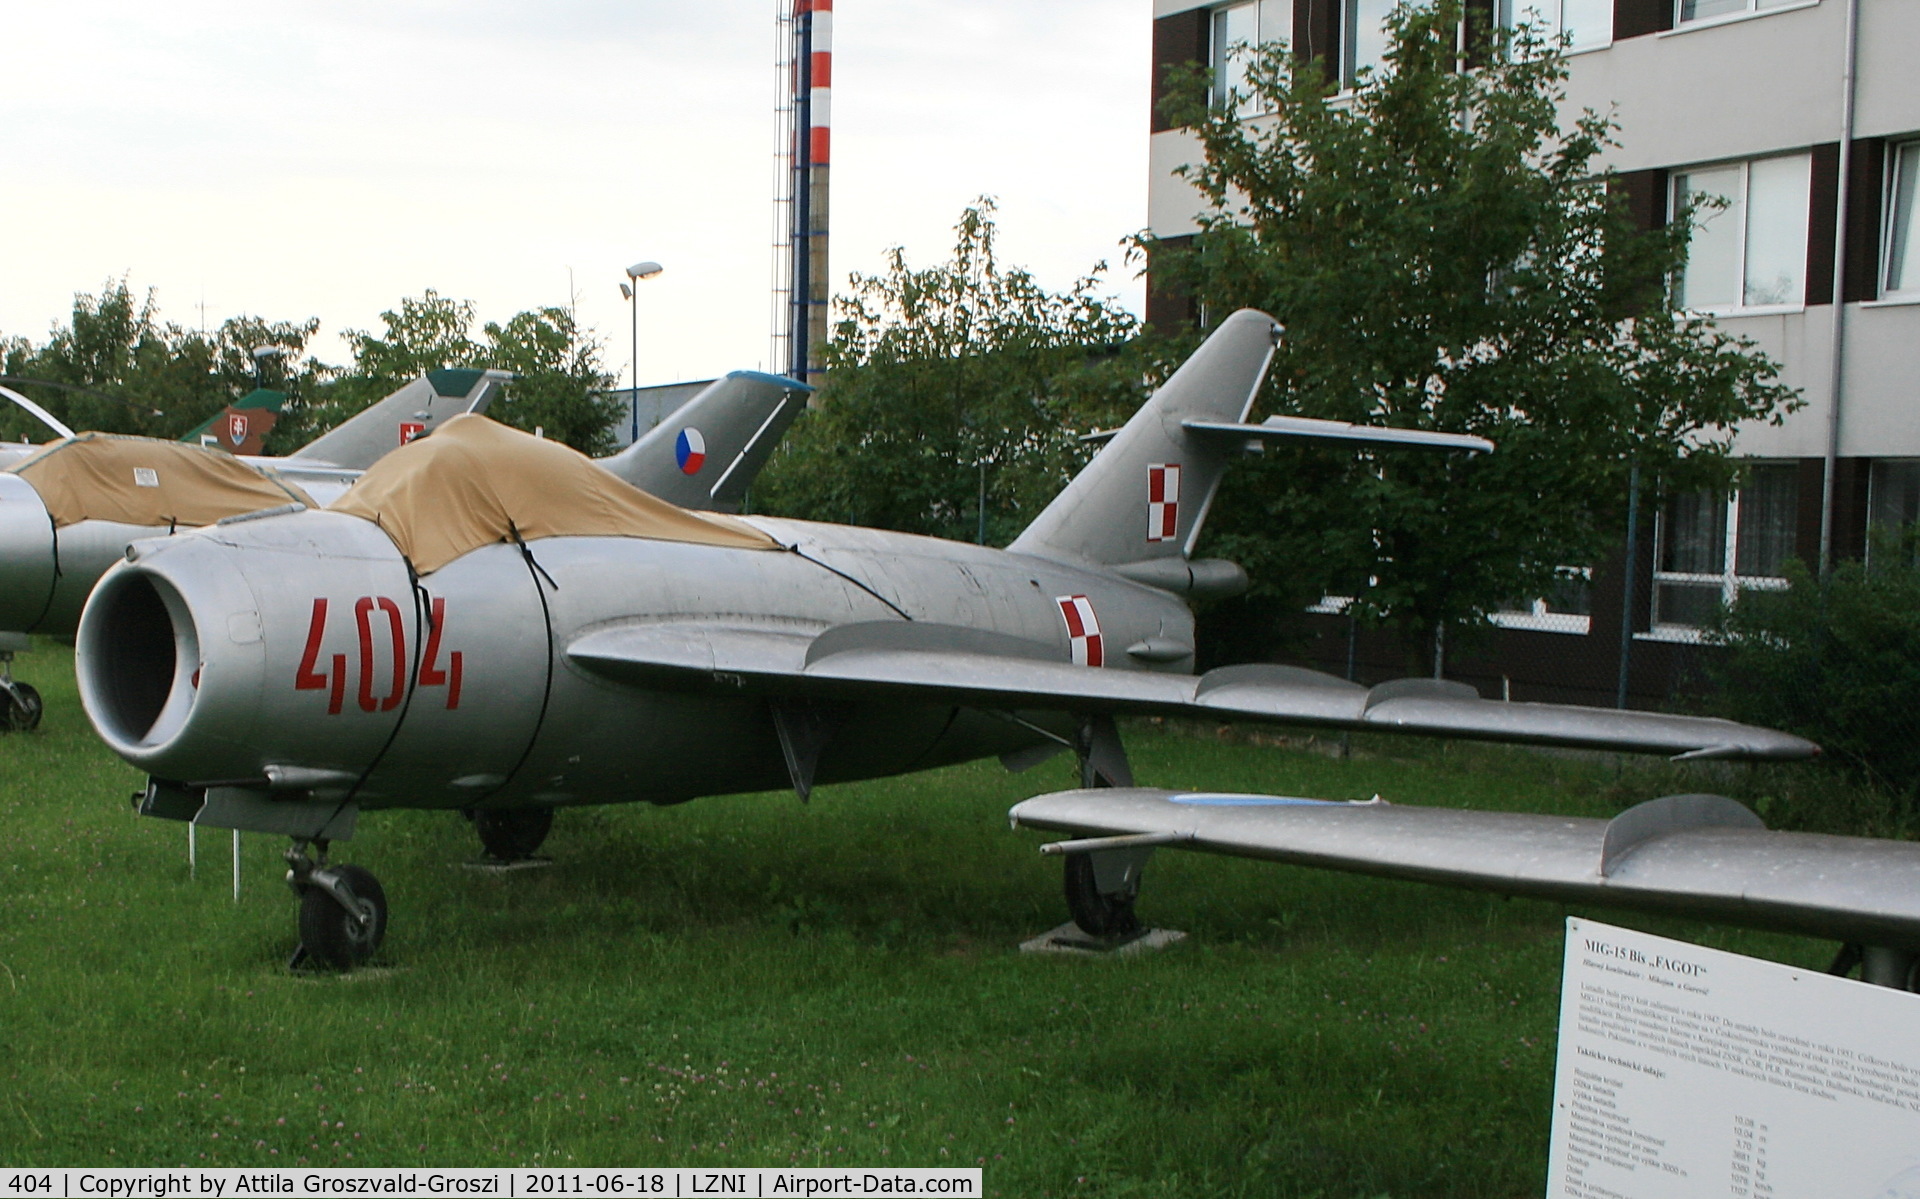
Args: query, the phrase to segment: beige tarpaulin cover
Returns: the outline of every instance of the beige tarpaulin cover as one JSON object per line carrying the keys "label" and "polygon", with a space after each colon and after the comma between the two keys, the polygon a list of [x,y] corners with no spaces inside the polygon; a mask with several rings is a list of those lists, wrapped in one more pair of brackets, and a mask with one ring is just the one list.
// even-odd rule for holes
{"label": "beige tarpaulin cover", "polygon": [[174,441],[90,432],[50,443],[7,469],[27,480],[45,504],[56,528],[94,519],[144,526],[203,526],[227,517],[295,503],[313,507],[311,499],[295,486],[246,465],[226,452]]}
{"label": "beige tarpaulin cover", "polygon": [[388,453],[328,508],[375,522],[389,535],[422,575],[482,546],[512,540],[515,530],[523,541],[559,536],[623,536],[751,549],[777,549],[779,544],[743,521],[721,515],[692,513],[627,484],[566,445],[525,434],[479,415],[454,416],[431,435]]}

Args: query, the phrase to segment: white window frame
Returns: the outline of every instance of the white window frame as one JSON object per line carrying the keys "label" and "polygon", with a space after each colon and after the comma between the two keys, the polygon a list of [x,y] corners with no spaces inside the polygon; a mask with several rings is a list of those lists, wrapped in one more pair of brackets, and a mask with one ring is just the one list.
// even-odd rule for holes
{"label": "white window frame", "polygon": [[[1362,63],[1356,63],[1357,51],[1354,29],[1359,23],[1353,15],[1365,0],[1340,0],[1340,60],[1336,65],[1340,74],[1340,93],[1347,97],[1356,92]],[[1417,8],[1425,8],[1431,0],[1388,0],[1388,14],[1399,4],[1412,4]],[[1377,74],[1386,63],[1383,57],[1378,63],[1364,63]],[[1379,33],[1387,33],[1383,14]],[[1348,61],[1355,61],[1353,66],[1348,68]]]}
{"label": "white window frame", "polygon": [[[1548,597],[1539,597],[1530,601],[1523,609],[1498,609],[1488,614],[1489,621],[1497,627],[1512,629],[1582,635],[1590,634],[1592,617],[1589,613],[1572,613],[1554,610]],[[1578,578],[1590,585],[1592,573],[1588,567],[1560,567],[1555,569],[1558,576],[1569,579]]]}
{"label": "white window frame", "polygon": [[1916,513],[1912,519],[1898,522],[1881,519],[1881,508],[1885,506],[1883,494],[1886,484],[1886,468],[1897,466],[1920,467],[1920,458],[1888,458],[1875,460],[1869,468],[1868,513],[1868,535],[1866,541],[1866,559],[1869,566],[1873,565],[1873,551],[1876,532],[1883,529],[1904,530],[1920,523],[1920,513]]}
{"label": "white window frame", "polygon": [[[1552,27],[1554,31],[1553,37],[1558,38],[1564,30],[1567,0],[1496,0],[1496,18],[1502,27],[1512,31],[1518,23],[1516,9],[1532,6],[1553,10]],[[1614,36],[1612,13],[1609,8],[1605,34],[1590,40],[1572,40],[1565,48],[1566,54],[1576,54],[1612,47]]]}
{"label": "white window frame", "polygon": [[[1337,66],[1341,93],[1350,94],[1357,89],[1357,75],[1362,66],[1356,62],[1357,50],[1355,31],[1358,24],[1356,10],[1364,0],[1340,0],[1338,27]],[[1364,64],[1377,73],[1385,64],[1384,59],[1378,64]],[[1428,0],[1404,0],[1417,5],[1424,5]],[[1389,0],[1389,13],[1393,6],[1402,0]],[[1379,32],[1384,33],[1384,23]]]}
{"label": "white window frame", "polygon": [[[1880,299],[1896,302],[1920,302],[1920,267],[1913,272],[1915,277],[1896,290],[1890,283],[1894,267],[1897,204],[1900,198],[1899,185],[1901,163],[1909,154],[1920,160],[1920,138],[1892,144],[1888,147],[1883,194],[1883,209],[1878,274],[1876,293]],[[1920,240],[1920,196],[1916,196],[1910,211],[1910,228],[1906,231],[1909,239]],[[1916,180],[1915,190],[1920,192],[1920,179]]]}
{"label": "white window frame", "polygon": [[1740,173],[1740,199],[1737,209],[1738,222],[1735,229],[1734,291],[1737,299],[1731,304],[1700,307],[1689,303],[1686,311],[1712,316],[1741,316],[1795,313],[1804,311],[1806,290],[1805,255],[1811,231],[1811,196],[1807,198],[1808,225],[1802,230],[1800,295],[1798,299],[1781,303],[1753,305],[1746,304],[1749,219],[1751,211],[1751,173],[1755,163],[1793,158],[1807,158],[1811,180],[1811,152],[1794,154],[1767,155],[1750,159],[1693,164],[1671,169],[1667,188],[1668,212],[1679,214],[1681,177],[1736,167]]}
{"label": "white window frame", "polygon": [[1669,534],[1667,511],[1664,504],[1656,514],[1655,550],[1650,631],[1636,635],[1646,639],[1696,642],[1702,639],[1703,627],[1661,618],[1660,599],[1662,585],[1719,586],[1721,604],[1731,607],[1743,590],[1780,591],[1788,588],[1790,582],[1783,576],[1743,575],[1737,573],[1741,490],[1736,490],[1725,495],[1726,514],[1722,552],[1723,568],[1718,574],[1659,570],[1659,562]]}
{"label": "white window frame", "polygon": [[[1352,92],[1358,88],[1358,72],[1363,68],[1357,61],[1357,44],[1358,6],[1364,0],[1341,0],[1338,21],[1338,73],[1341,92]],[[1369,68],[1375,64],[1366,64]]]}
{"label": "white window frame", "polygon": [[1725,22],[1738,21],[1771,13],[1815,6],[1820,0],[1744,0],[1744,6],[1738,10],[1701,17],[1688,18],[1684,14],[1687,0],[1673,0],[1673,30],[1677,31]]}
{"label": "white window frame", "polygon": [[[1233,45],[1245,45],[1250,50],[1275,42],[1292,42],[1291,7],[1286,8],[1288,15],[1286,31],[1270,36],[1264,25],[1264,16],[1271,0],[1235,0],[1231,3],[1216,4],[1207,10],[1209,53],[1209,67],[1214,73],[1214,80],[1209,92],[1209,106],[1217,109],[1223,105],[1222,75]],[[1252,39],[1222,45],[1219,40],[1219,15],[1234,8],[1252,8],[1254,35]],[[1261,115],[1267,110],[1250,105],[1237,114],[1243,117]]]}

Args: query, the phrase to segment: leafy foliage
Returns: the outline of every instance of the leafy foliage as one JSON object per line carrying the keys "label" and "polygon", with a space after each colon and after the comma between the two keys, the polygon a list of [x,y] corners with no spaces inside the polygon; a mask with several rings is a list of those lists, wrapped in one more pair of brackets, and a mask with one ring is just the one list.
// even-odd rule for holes
{"label": "leafy foliage", "polygon": [[[55,328],[43,346],[22,338],[0,338],[0,375],[39,382],[11,384],[75,429],[179,437],[255,387],[254,349],[273,345],[284,349],[261,364],[261,381],[290,397],[266,444],[267,453],[287,454],[427,371],[447,367],[491,367],[514,371],[518,378],[491,416],[597,455],[613,449],[612,423],[624,407],[604,394],[611,381],[601,368],[599,342],[579,329],[570,311],[553,307],[529,309],[502,323],[487,322],[474,339],[475,306],[428,291],[383,314],[381,332],[346,331],[354,362],[346,368],[329,366],[308,354],[320,320],[274,321],[252,316],[233,317],[208,334],[162,320],[152,292],[136,298],[125,279],[109,280],[97,295],[77,294],[68,326]],[[0,440],[47,440],[49,430],[13,404],[0,404]]]}
{"label": "leafy foliage", "polygon": [[1920,815],[1920,737],[1916,737],[1915,713],[1920,711],[1920,567],[1914,532],[1880,535],[1867,561],[1843,561],[1821,580],[1796,561],[1787,565],[1788,589],[1775,592],[1747,590],[1714,630],[1713,639],[1729,648],[1721,671],[1725,702],[1734,718],[1785,728],[1819,741],[1827,756],[1902,799],[1909,814]]}
{"label": "leafy foliage", "polygon": [[[299,400],[315,390],[326,370],[306,355],[306,347],[320,326],[317,318],[295,323],[245,316],[228,319],[216,330],[204,334],[160,319],[152,292],[136,298],[125,279],[108,280],[97,295],[76,294],[69,325],[54,329],[45,345],[36,346],[24,338],[0,339],[0,375],[40,382],[11,384],[73,428],[172,437],[187,431],[253,389],[256,379],[253,349],[281,345],[287,353],[264,361],[265,383]],[[0,439],[45,441],[49,430],[12,404],[0,404]]]}
{"label": "leafy foliage", "polygon": [[615,449],[614,424],[625,411],[624,405],[606,394],[614,379],[603,370],[598,342],[582,335],[571,312],[556,306],[521,311],[503,324],[488,322],[483,329],[487,347],[481,360],[488,366],[513,371],[517,376],[505,403],[489,412],[496,419],[529,431],[543,429],[544,435],[590,455],[604,455]]}
{"label": "leafy foliage", "polygon": [[[1360,618],[1398,625],[1411,643],[1448,624],[1472,624],[1513,596],[1546,593],[1557,566],[1589,564],[1617,543],[1631,465],[1675,488],[1725,485],[1734,423],[1778,418],[1796,402],[1753,346],[1673,309],[1665,281],[1684,262],[1687,221],[1641,234],[1598,166],[1612,126],[1590,111],[1563,130],[1557,117],[1566,71],[1557,47],[1495,31],[1471,49],[1477,68],[1457,70],[1460,0],[1439,0],[1390,17],[1387,65],[1341,99],[1317,63],[1298,64],[1279,46],[1249,52],[1248,95],[1209,108],[1206,72],[1188,72],[1171,115],[1200,135],[1206,157],[1184,170],[1208,204],[1191,248],[1139,238],[1159,274],[1199,298],[1213,321],[1242,306],[1265,309],[1288,328],[1265,398],[1272,411],[1484,435],[1500,447],[1484,458],[1406,450],[1350,455],[1315,446],[1282,451],[1228,477],[1209,549],[1246,563],[1260,597],[1289,607],[1327,592],[1354,595]],[[1269,115],[1248,122],[1233,115],[1250,107]]]}
{"label": "leafy foliage", "polygon": [[490,417],[531,432],[535,430],[589,454],[603,454],[613,449],[612,425],[623,407],[604,393],[613,380],[601,368],[599,342],[582,334],[568,309],[546,307],[522,311],[503,324],[486,322],[477,341],[474,337],[475,305],[427,289],[420,298],[403,298],[397,310],[382,312],[382,331],[348,330],[344,335],[353,352],[353,362],[304,416],[306,437],[334,426],[423,373],[447,367],[499,368],[518,375],[505,400],[489,410]]}
{"label": "leafy foliage", "polygon": [[1096,292],[1103,264],[1062,293],[1048,292],[1027,271],[998,264],[990,199],[963,211],[950,261],[925,269],[911,269],[899,247],[890,252],[883,274],[853,276],[825,360],[829,380],[819,409],[797,426],[755,490],[756,507],[769,511],[997,544],[1010,540],[1055,493],[1087,455],[1077,436],[1129,414],[1141,399],[1141,378],[1153,368],[1148,351],[1127,342],[1136,332],[1135,318]]}

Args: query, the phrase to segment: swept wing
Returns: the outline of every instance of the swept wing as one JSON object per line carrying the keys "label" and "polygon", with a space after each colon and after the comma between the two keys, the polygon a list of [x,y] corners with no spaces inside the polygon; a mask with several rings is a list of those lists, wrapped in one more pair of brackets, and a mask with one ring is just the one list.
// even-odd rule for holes
{"label": "swept wing", "polygon": [[1901,949],[1920,949],[1920,847],[1918,843],[1768,830],[1753,812],[1729,798],[1707,795],[1672,796],[1643,803],[1609,820],[1364,802],[1347,803],[1283,796],[1180,792],[1143,788],[1056,792],[1024,801],[1009,812],[1014,826],[1070,833],[1087,839],[1048,847],[1066,853],[1157,845],[1546,899],[1681,915]]}
{"label": "swept wing", "polygon": [[582,669],[637,686],[716,686],[775,694],[846,698],[865,696],[983,708],[1089,711],[1253,720],[1327,728],[1455,736],[1491,740],[1696,757],[1793,759],[1812,756],[1818,747],[1793,735],[1717,719],[1561,705],[1488,701],[1463,683],[1413,679],[1366,688],[1316,671],[1284,666],[1230,666],[1199,675],[1089,668],[1061,661],[1053,647],[981,630],[926,622],[867,622],[838,626],[811,636],[789,629],[691,620],[612,627],[588,633],[569,644],[566,656]]}

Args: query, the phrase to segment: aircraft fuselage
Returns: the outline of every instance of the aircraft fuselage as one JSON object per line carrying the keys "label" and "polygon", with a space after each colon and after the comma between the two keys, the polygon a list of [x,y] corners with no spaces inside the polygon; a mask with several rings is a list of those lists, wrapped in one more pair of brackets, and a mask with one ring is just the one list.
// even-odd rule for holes
{"label": "aircraft fuselage", "polygon": [[[712,627],[800,648],[827,629],[864,622],[921,621],[988,631],[1050,648],[1059,663],[1189,672],[1191,657],[1140,662],[1127,649],[1142,644],[1192,646],[1192,617],[1178,598],[1110,575],[1020,554],[883,531],[763,518],[753,521],[789,550],[753,550],[618,537],[562,537],[476,549],[415,583],[397,548],[373,523],[334,512],[308,511],[225,523],[193,534],[141,542],[103,581],[82,623],[82,687],[100,730],[120,753],[161,780],[299,789],[321,799],[351,795],[361,807],[504,807],[686,799],[787,786],[790,778],[768,699],[715,681],[613,681],[568,659],[568,646],[609,629]],[[842,705],[814,777],[824,782],[883,776],[1006,752],[1043,739],[1029,727],[968,709],[861,697]]]}

